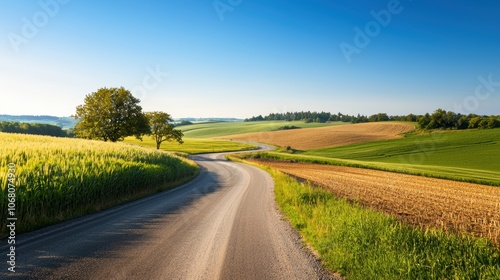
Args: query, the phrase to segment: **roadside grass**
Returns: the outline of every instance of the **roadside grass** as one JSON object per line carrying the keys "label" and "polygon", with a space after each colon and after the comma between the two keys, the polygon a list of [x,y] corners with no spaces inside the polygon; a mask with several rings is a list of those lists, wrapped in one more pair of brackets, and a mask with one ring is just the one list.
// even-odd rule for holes
{"label": "roadside grass", "polygon": [[[187,138],[183,138],[184,142],[183,144],[179,144],[176,142],[162,142],[160,149],[165,151],[189,154],[195,154],[208,153],[221,152],[238,151],[256,149],[256,146],[237,142],[222,140],[200,139]],[[134,137],[128,137],[123,141],[126,143],[148,147],[156,149],[156,143],[151,137],[145,136],[142,142]]]}
{"label": "roadside grass", "polygon": [[300,128],[310,128],[330,126],[349,124],[342,122],[318,123],[306,123],[302,121],[257,121],[255,122],[213,122],[203,123],[181,126],[179,128],[187,138],[211,138],[223,136],[247,133],[256,132],[260,132],[275,131],[284,126],[294,126]]}
{"label": "roadside grass", "polygon": [[[331,271],[339,273],[349,279],[500,279],[500,251],[487,240],[474,238],[468,235],[448,234],[438,230],[414,228],[399,222],[394,218],[335,197],[331,192],[307,183],[302,183],[278,171],[260,166],[272,175],[275,183],[276,200],[280,209],[288,218],[292,225],[313,248],[318,252],[324,266]],[[239,159],[231,156],[235,160]]]}
{"label": "roadside grass", "polygon": [[[486,129],[482,130],[448,131],[436,131],[424,133],[408,133],[405,138],[334,147],[311,150],[299,153],[305,155],[374,162],[379,162],[401,164],[415,164],[421,166],[429,166],[429,168],[452,167],[476,170],[487,170],[496,172],[500,172],[500,136],[500,129]],[[500,181],[500,173],[497,173],[498,178]]]}
{"label": "roadside grass", "polygon": [[[100,210],[177,186],[191,179],[198,174],[199,168],[194,162],[162,151],[119,143],[109,143],[87,140],[16,134],[0,133],[0,238],[5,237],[7,233],[7,215],[14,215],[21,223],[15,225],[18,233],[29,231],[48,225]],[[9,182],[7,174],[8,164],[15,165],[15,178]],[[15,194],[15,212],[8,213],[8,198]]]}

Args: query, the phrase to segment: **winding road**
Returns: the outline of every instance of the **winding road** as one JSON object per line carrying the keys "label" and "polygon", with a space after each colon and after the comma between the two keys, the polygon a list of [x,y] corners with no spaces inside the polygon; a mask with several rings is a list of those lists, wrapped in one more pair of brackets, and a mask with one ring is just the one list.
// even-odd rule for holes
{"label": "winding road", "polygon": [[[8,272],[5,263],[0,273],[0,279],[318,279],[324,277],[315,259],[305,250],[298,236],[283,219],[274,202],[273,180],[266,172],[254,167],[225,160],[225,153],[191,156],[201,166],[201,172],[195,179],[180,187],[94,214],[39,230],[31,233],[18,235],[16,247],[16,273]],[[3,239],[0,250],[5,261],[7,248]]]}

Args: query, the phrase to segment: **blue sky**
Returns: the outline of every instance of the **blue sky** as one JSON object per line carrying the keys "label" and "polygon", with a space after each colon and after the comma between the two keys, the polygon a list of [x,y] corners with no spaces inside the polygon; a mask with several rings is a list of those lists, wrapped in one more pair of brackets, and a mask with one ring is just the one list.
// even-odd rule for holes
{"label": "blue sky", "polygon": [[[53,0],[27,1],[2,0],[0,4],[0,114],[39,114],[65,116],[73,114],[86,95],[102,87],[125,87],[140,99],[144,111],[159,110],[169,112],[175,117],[249,117],[253,115],[303,110],[369,114],[384,112],[390,114],[427,113],[439,108],[465,113],[500,114],[500,1],[425,1],[421,0],[347,1],[198,0],[142,1]],[[356,52],[346,54],[345,45]]]}

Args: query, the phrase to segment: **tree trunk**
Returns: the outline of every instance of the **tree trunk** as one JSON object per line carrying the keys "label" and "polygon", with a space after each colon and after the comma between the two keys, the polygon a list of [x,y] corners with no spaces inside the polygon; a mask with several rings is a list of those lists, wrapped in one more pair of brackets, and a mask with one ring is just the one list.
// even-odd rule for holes
{"label": "tree trunk", "polygon": [[160,148],[161,142],[157,142],[156,144],[158,144],[156,146],[158,151]]}

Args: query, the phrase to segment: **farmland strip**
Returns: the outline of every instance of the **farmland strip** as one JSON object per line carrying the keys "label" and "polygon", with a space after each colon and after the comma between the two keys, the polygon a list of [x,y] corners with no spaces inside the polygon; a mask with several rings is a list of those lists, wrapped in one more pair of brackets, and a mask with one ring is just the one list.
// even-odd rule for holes
{"label": "farmland strip", "polygon": [[407,223],[425,228],[437,228],[452,232],[469,233],[479,237],[489,238],[495,245],[500,245],[500,188],[474,184],[379,171],[348,167],[302,163],[295,163],[259,160],[258,163],[266,165],[286,173],[311,181],[328,189],[338,196],[355,201],[370,208],[392,215]]}

